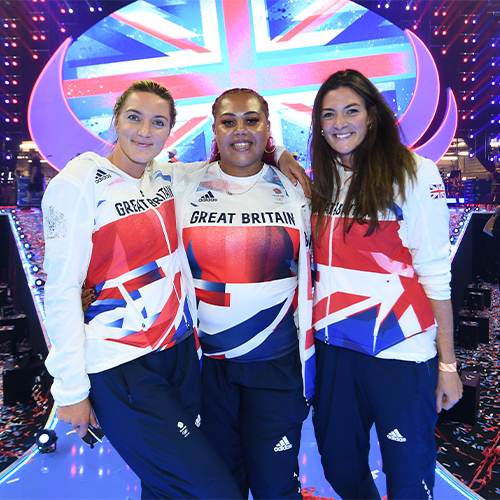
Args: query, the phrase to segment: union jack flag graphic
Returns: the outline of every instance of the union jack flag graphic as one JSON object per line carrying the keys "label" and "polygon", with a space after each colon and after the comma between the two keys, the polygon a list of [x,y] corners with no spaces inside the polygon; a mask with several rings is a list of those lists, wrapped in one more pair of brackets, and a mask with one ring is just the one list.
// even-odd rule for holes
{"label": "union jack flag graphic", "polygon": [[[177,122],[165,147],[175,146],[181,162],[206,159],[212,137],[211,106],[218,95],[230,87],[251,87],[263,95],[270,105],[272,131],[277,142],[296,152],[301,163],[306,159],[312,105],[318,88],[327,76],[340,69],[354,68],[368,76],[382,93],[398,118],[409,146],[416,144],[433,121],[439,98],[439,81],[435,64],[425,45],[412,32],[404,31],[376,13],[350,0],[202,0],[138,0],[100,20],[76,40],[66,39],[45,67],[34,87],[28,110],[30,133],[43,155],[59,171],[71,158],[86,150],[102,153],[107,150],[113,105],[117,97],[136,79],[154,79],[172,91],[178,110]],[[449,90],[446,117],[434,136],[415,151],[437,161],[448,148],[456,127],[456,103]],[[166,150],[156,159],[168,161]]]}
{"label": "union jack flag graphic", "polygon": [[430,195],[431,199],[438,199],[445,198],[445,189],[443,185],[444,184],[438,183],[440,184],[433,184],[429,185]]}
{"label": "union jack flag graphic", "polygon": [[73,112],[86,127],[104,140],[108,138],[111,108],[115,100],[132,81],[149,78],[163,84],[172,91],[178,110],[178,122],[166,146],[176,145],[180,160],[204,160],[212,137],[211,105],[220,93],[231,87],[251,87],[266,97],[272,110],[271,122],[276,140],[299,152],[299,157],[305,156],[312,104],[316,91],[327,76],[337,70],[349,67],[359,69],[376,82],[399,117],[409,105],[415,84],[416,66],[412,47],[404,31],[367,9],[349,0],[298,0],[294,2],[278,2],[274,0],[190,0],[182,3],[169,0],[141,0],[122,8],[93,26],[69,47],[63,64],[63,86],[66,98]]}

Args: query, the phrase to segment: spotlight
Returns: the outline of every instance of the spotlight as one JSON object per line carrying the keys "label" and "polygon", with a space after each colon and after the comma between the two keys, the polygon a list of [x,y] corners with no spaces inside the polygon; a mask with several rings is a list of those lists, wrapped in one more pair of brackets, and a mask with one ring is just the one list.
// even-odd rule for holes
{"label": "spotlight", "polygon": [[25,243],[23,244],[25,245],[23,245],[26,250],[29,250],[31,248],[31,244],[27,242]]}
{"label": "spotlight", "polygon": [[40,270],[38,265],[34,264],[36,265],[33,265],[31,269],[33,273],[37,273]]}
{"label": "spotlight", "polygon": [[45,281],[43,279],[39,278],[38,277],[35,281],[35,285],[40,288],[41,286],[42,288],[45,284]]}
{"label": "spotlight", "polygon": [[56,451],[56,445],[57,439],[56,431],[52,430],[45,429],[41,431],[36,435],[36,443],[40,452],[43,453],[48,453]]}

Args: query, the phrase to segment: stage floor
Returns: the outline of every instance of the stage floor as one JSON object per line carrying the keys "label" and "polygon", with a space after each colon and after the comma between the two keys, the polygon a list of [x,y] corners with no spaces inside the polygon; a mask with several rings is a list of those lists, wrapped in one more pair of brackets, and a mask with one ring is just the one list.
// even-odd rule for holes
{"label": "stage floor", "polygon": [[[140,499],[140,485],[137,477],[121,459],[107,440],[93,449],[86,445],[74,434],[68,434],[69,426],[54,420],[51,425],[58,435],[57,450],[53,453],[43,454],[34,449],[0,475],[0,499],[5,500],[124,500]],[[8,214],[42,328],[44,319],[43,300],[43,287],[36,287],[35,278],[45,278],[42,267],[43,259],[43,247],[40,209],[25,211],[1,209],[1,213]],[[325,479],[316,445],[310,415],[304,424],[299,459],[302,488],[315,488],[314,496],[340,499]],[[434,496],[436,500],[480,499],[482,498],[464,486],[437,463]],[[370,464],[373,476],[382,498],[386,498],[385,477],[381,469],[381,461],[377,437],[372,429]],[[457,220],[463,220],[464,213],[458,212],[453,214]],[[26,235],[31,247],[23,245],[22,234]],[[456,239],[455,243],[458,247],[464,227]],[[33,273],[34,264],[38,264],[38,272]]]}
{"label": "stage floor", "polygon": [[[0,498],[6,500],[139,500],[141,491],[139,480],[117,453],[107,440],[92,449],[81,441],[75,433],[67,434],[70,428],[67,424],[57,422],[54,428],[58,437],[56,452],[44,454],[37,452],[29,453],[0,477]],[[314,487],[314,496],[339,499],[324,477],[312,427],[311,416],[304,422],[302,440],[299,456],[301,484],[303,488]],[[434,495],[436,500],[480,499],[481,497],[462,485],[451,475],[437,467]],[[374,431],[372,429],[372,448],[370,456],[371,470],[382,498],[386,496],[385,477],[381,469],[381,461],[378,442]]]}

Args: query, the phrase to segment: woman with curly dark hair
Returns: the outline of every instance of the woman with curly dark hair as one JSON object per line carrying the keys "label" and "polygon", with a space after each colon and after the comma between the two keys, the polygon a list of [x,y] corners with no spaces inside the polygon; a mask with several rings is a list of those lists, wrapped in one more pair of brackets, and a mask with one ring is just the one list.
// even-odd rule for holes
{"label": "woman with curly dark hair", "polygon": [[380,498],[371,474],[368,461],[371,426],[376,425],[387,484],[388,498],[409,499],[432,498],[436,452],[433,432],[438,412],[452,407],[461,397],[462,387],[457,371],[453,343],[453,324],[450,297],[449,216],[440,175],[434,163],[410,151],[402,142],[393,112],[373,83],[358,71],[348,69],[331,75],[321,87],[314,102],[311,140],[310,144],[314,182],[312,205],[313,240],[316,275],[313,321],[315,332],[317,371],[314,422],[317,441],[327,479],[343,499]]}

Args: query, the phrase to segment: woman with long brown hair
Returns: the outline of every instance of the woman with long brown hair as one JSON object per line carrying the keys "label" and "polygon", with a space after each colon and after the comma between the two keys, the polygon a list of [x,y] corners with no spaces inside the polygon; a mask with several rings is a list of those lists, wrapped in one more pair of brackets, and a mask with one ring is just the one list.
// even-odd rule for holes
{"label": "woman with long brown hair", "polygon": [[368,465],[370,430],[374,423],[378,434],[389,499],[426,499],[432,496],[436,450],[433,432],[438,412],[453,406],[462,395],[462,387],[457,373],[453,344],[453,324],[450,298],[449,217],[440,175],[434,163],[411,152],[402,142],[393,112],[373,83],[358,71],[348,69],[331,75],[320,88],[314,103],[310,149],[314,180],[312,204],[313,245],[316,274],[313,320],[315,336],[317,370],[314,421],[316,436],[327,480],[344,500],[380,498]]}

